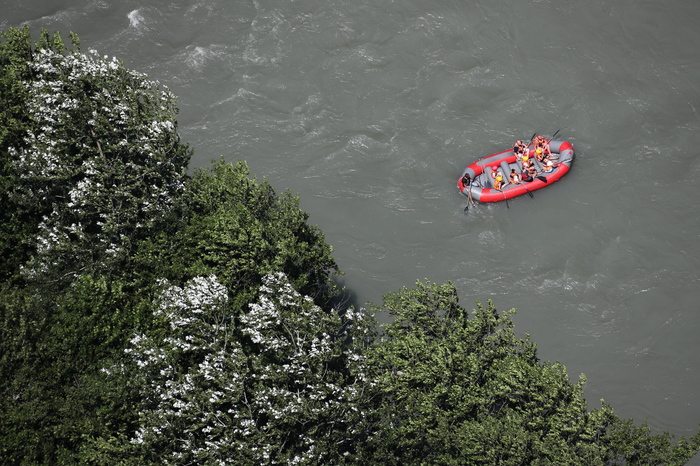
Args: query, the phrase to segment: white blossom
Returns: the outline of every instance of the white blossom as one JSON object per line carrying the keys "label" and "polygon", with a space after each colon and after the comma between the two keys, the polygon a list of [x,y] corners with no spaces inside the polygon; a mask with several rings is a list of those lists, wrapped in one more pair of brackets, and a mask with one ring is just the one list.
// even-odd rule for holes
{"label": "white blossom", "polygon": [[[120,230],[146,228],[155,222],[164,221],[175,194],[182,191],[187,157],[176,164],[163,165],[174,155],[168,152],[176,139],[174,119],[175,111],[175,96],[156,81],[147,79],[143,74],[127,70],[117,60],[101,57],[95,52],[61,54],[48,49],[39,49],[30,65],[33,77],[26,85],[28,92],[27,115],[36,125],[27,131],[22,144],[8,148],[14,172],[25,182],[12,196],[20,198],[23,203],[44,199],[54,204],[54,210],[39,227],[37,255],[23,268],[28,275],[38,275],[56,260],[70,260],[69,253],[77,238],[60,234],[62,222],[92,224],[97,214],[105,219],[90,232],[98,235],[96,244],[102,244],[107,256],[119,254],[123,246],[120,241],[112,241]],[[165,181],[156,187],[136,187],[145,173],[151,173]],[[142,112],[140,118],[133,118],[132,107],[150,101],[154,111]],[[139,225],[128,222],[140,212],[148,212],[149,220]],[[109,184],[103,183],[106,179],[117,180]]]}
{"label": "white blossom", "polygon": [[[143,372],[142,378],[144,394],[156,407],[142,412],[142,424],[131,442],[146,448],[170,437],[169,452],[162,457],[164,464],[211,461],[227,464],[244,462],[261,464],[290,463],[322,463],[327,449],[317,449],[316,444],[327,440],[301,430],[291,457],[286,458],[281,437],[291,423],[298,422],[300,427],[329,421],[342,424],[344,413],[355,412],[351,408],[362,391],[329,369],[328,362],[343,355],[344,319],[337,313],[327,313],[296,291],[283,273],[265,276],[256,301],[249,304],[249,312],[239,316],[240,326],[235,326],[235,317],[229,314],[227,291],[215,276],[194,278],[183,287],[169,286],[164,282],[156,314],[167,319],[170,333],[161,340],[135,334],[127,353]],[[247,338],[256,346],[252,348],[240,338]],[[343,335],[339,341],[333,334]],[[197,425],[197,433],[190,430]]]}

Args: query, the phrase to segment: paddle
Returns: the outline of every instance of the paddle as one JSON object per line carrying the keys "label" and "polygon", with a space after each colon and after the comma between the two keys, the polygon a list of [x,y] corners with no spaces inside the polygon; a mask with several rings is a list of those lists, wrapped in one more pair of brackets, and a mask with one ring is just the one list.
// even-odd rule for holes
{"label": "paddle", "polygon": [[[547,142],[548,145],[556,136],[560,131],[561,130],[557,130]],[[530,140],[530,144],[532,144],[532,142],[537,133],[534,133]]]}
{"label": "paddle", "polygon": [[507,198],[504,192],[500,189],[493,188],[496,189],[498,191],[499,191],[504,195],[504,199],[506,203],[507,208],[509,209],[508,199]]}
{"label": "paddle", "polygon": [[472,206],[476,206],[471,195],[471,186],[470,186],[467,205],[465,206],[464,213],[466,214],[468,211],[470,201],[472,205]]}
{"label": "paddle", "polygon": [[[527,193],[531,198],[534,198],[533,194],[527,187],[523,186]],[[520,177],[520,181],[517,183],[515,184],[521,184],[525,182]]]}
{"label": "paddle", "polygon": [[[551,137],[548,141],[547,139],[547,146],[553,140],[560,131],[561,130],[557,130]],[[546,156],[550,156],[551,155],[551,151],[550,153]]]}
{"label": "paddle", "polygon": [[529,146],[532,145],[534,138],[537,134],[537,131],[535,134],[534,132],[529,141],[529,142],[526,147],[526,151],[524,155],[527,155],[527,151],[529,151]]}

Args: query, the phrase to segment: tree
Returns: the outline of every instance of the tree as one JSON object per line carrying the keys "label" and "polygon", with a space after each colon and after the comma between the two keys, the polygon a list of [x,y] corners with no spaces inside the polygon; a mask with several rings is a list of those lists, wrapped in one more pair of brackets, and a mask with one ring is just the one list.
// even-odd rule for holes
{"label": "tree", "polygon": [[[2,34],[0,45],[0,203],[3,207],[0,211],[0,257],[3,265],[0,269],[0,278],[7,279],[13,276],[21,264],[25,263],[30,257],[32,245],[27,242],[26,237],[36,237],[36,232],[41,216],[11,194],[23,182],[13,168],[13,161],[9,153],[10,148],[24,147],[28,131],[35,126],[30,115],[26,110],[27,103],[30,99],[30,91],[27,85],[32,79],[30,64],[33,60],[34,48],[29,29],[26,25],[23,29],[12,28]],[[36,47],[49,49],[61,53],[66,48],[58,35],[51,38],[45,30]]]}
{"label": "tree", "polygon": [[382,306],[374,306],[374,312],[389,312],[395,319],[385,327],[383,337],[367,354],[367,374],[376,384],[372,406],[365,410],[373,414],[366,419],[364,431],[368,438],[361,456],[368,464],[480,464],[488,465],[553,464],[683,464],[700,448],[700,433],[689,442],[684,439],[672,447],[669,435],[652,436],[647,427],[636,428],[616,416],[608,404],[589,413],[583,395],[584,377],[572,385],[562,364],[542,363],[537,357],[535,343],[515,336],[511,316],[514,310],[499,314],[490,301],[485,308],[479,304],[472,316],[459,305],[453,284],[438,285],[418,282],[416,288],[388,294]]}
{"label": "tree", "polygon": [[178,230],[159,233],[141,243],[134,254],[134,268],[147,282],[162,277],[180,285],[197,276],[216,275],[218,280],[228,289],[232,305],[240,312],[246,311],[248,304],[256,297],[263,278],[270,273],[283,272],[299,292],[312,297],[316,303],[328,311],[332,309],[341,292],[333,281],[333,276],[338,273],[338,267],[332,256],[332,247],[325,242],[323,233],[318,227],[307,224],[308,214],[299,208],[299,199],[287,192],[279,196],[266,180],[259,182],[252,177],[244,161],[233,164],[220,160],[209,169],[201,168],[196,170],[181,197],[182,215]]}
{"label": "tree", "polygon": [[[12,29],[4,37],[11,39],[2,50],[6,55],[0,62],[9,63],[4,70],[4,82],[13,89],[14,112],[5,118],[9,133],[5,132],[3,155],[9,209],[6,215],[16,223],[20,219],[31,219],[35,226],[36,236],[29,244],[31,258],[23,266],[24,278],[44,284],[53,282],[64,284],[80,274],[109,269],[109,263],[123,261],[135,241],[154,233],[173,219],[175,201],[183,189],[191,150],[179,142],[177,134],[175,96],[144,75],[127,69],[117,60],[77,51],[64,51],[58,35],[52,41],[45,32],[33,51],[29,46],[27,28],[21,32]],[[18,244],[29,242],[24,236]],[[7,230],[3,236],[12,236]]]}
{"label": "tree", "polygon": [[143,75],[125,69],[119,61],[80,53],[77,38],[73,35],[73,50],[66,49],[59,35],[42,31],[38,42],[33,43],[28,27],[5,31],[0,42],[0,203],[0,245],[2,249],[0,316],[0,422],[2,463],[73,463],[84,436],[98,436],[131,416],[114,402],[127,400],[126,386],[117,387],[100,370],[116,353],[120,353],[134,328],[149,325],[139,317],[150,314],[150,297],[145,289],[134,291],[129,264],[132,249],[145,237],[170,229],[178,215],[175,208],[184,188],[190,149],[179,142],[176,129],[174,95]]}
{"label": "tree", "polygon": [[4,284],[0,285],[0,456],[2,464],[76,464],[78,449],[85,436],[106,436],[116,427],[134,417],[129,411],[133,405],[128,381],[111,378],[101,371],[115,355],[123,351],[126,330],[134,327],[132,304],[134,297],[126,293],[121,282],[83,275],[62,293],[53,296],[50,303],[27,288],[21,289]]}
{"label": "tree", "polygon": [[[217,163],[211,170],[199,169],[192,178],[185,173],[191,150],[178,140],[174,95],[141,74],[125,69],[119,61],[80,52],[76,36],[73,51],[66,48],[59,36],[43,31],[35,44],[27,28],[6,31],[0,44],[0,139],[2,198],[0,235],[3,251],[0,347],[0,450],[3,462],[59,463],[96,462],[106,454],[117,457],[136,428],[138,396],[131,388],[131,372],[108,372],[125,356],[123,351],[134,331],[156,340],[162,330],[152,312],[167,281],[173,287],[183,287],[202,276],[217,276],[226,290],[225,308],[231,322],[243,319],[268,275],[282,272],[294,289],[313,298],[330,316],[340,292],[331,279],[338,269],[320,230],[307,224],[308,215],[299,209],[298,199],[288,193],[277,195],[267,181],[251,180],[246,164]],[[340,365],[328,373],[348,370],[337,354],[331,361]],[[343,335],[352,327],[345,322],[333,335]],[[247,338],[242,330],[236,330],[236,338]],[[313,303],[303,305],[319,312]]]}
{"label": "tree", "polygon": [[[325,242],[323,233],[319,228],[308,223],[308,214],[299,208],[299,198],[287,192],[278,196],[267,180],[260,182],[251,177],[246,163],[228,164],[222,160],[209,170],[201,169],[196,172],[188,189],[188,211],[195,213],[185,232],[189,244],[186,250],[193,255],[192,262],[201,265],[216,263],[219,268],[217,272],[224,283],[245,296],[244,290],[252,286],[253,297],[261,283],[262,276],[282,270],[300,293],[313,297],[318,305],[327,306],[339,293],[331,279],[338,269],[332,254],[332,247]],[[246,298],[242,301],[247,304],[251,299]]]}
{"label": "tree", "polygon": [[155,464],[306,464],[337,463],[353,452],[358,403],[366,381],[353,370],[361,359],[362,347],[373,323],[362,314],[351,311],[329,313],[315,305],[310,297],[299,294],[281,272],[265,276],[256,301],[250,304],[248,312],[237,319],[228,302],[228,291],[215,276],[194,278],[183,287],[167,286],[160,297],[157,313],[163,320],[162,332],[149,336],[137,333],[127,351],[136,368],[136,380],[144,398],[139,429],[131,440],[138,460]]}

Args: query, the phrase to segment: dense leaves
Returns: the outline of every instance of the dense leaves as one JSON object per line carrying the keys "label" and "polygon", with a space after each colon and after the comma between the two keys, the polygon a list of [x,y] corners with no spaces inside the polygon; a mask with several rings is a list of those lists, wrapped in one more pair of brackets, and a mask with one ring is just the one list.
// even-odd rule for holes
{"label": "dense leaves", "polygon": [[15,135],[8,142],[4,156],[7,171],[13,182],[9,187],[9,200],[17,207],[16,214],[40,219],[31,259],[22,268],[28,280],[65,282],[67,278],[109,266],[115,259],[124,257],[133,243],[150,234],[172,219],[174,203],[182,192],[190,151],[180,143],[176,131],[174,95],[143,75],[126,69],[116,60],[75,52],[64,54],[57,44],[52,48],[39,44],[20,76],[8,69],[5,74],[7,85],[19,86],[13,79],[27,77],[21,84],[22,114],[27,123],[14,129]]}
{"label": "dense leaves", "polygon": [[381,464],[494,464],[509,465],[532,464],[683,464],[700,445],[700,433],[689,443],[682,439],[678,447],[672,447],[668,434],[652,436],[647,427],[634,428],[631,423],[620,420],[606,404],[600,409],[589,412],[583,397],[584,378],[572,385],[563,365],[540,362],[537,356],[535,343],[515,337],[511,315],[514,310],[500,315],[489,301],[486,307],[479,305],[470,318],[467,311],[459,306],[455,288],[451,284],[439,285],[419,282],[416,287],[387,295],[382,307],[375,307],[375,312],[387,312],[395,318],[385,329],[382,339],[367,353],[367,377],[376,382],[371,417],[366,419],[368,441],[362,446],[366,462]]}
{"label": "dense leaves", "polygon": [[194,215],[183,235],[187,243],[183,248],[185,258],[190,258],[195,267],[215,264],[222,282],[243,295],[245,303],[249,302],[248,295],[243,292],[253,287],[253,292],[260,285],[262,276],[277,271],[283,271],[301,293],[312,296],[316,301],[325,304],[338,294],[329,276],[337,271],[337,266],[331,255],[332,249],[324,240],[323,232],[307,223],[308,214],[299,209],[298,199],[287,193],[279,197],[265,179],[261,184],[250,178],[247,166],[242,161],[233,166],[222,161],[214,166],[212,170],[198,170],[190,184],[188,208]]}
{"label": "dense leaves", "polygon": [[[33,125],[30,114],[26,109],[26,104],[31,97],[27,84],[31,79],[30,66],[34,52],[29,30],[26,26],[24,29],[12,29],[2,34],[3,41],[0,41],[0,199],[3,207],[0,211],[0,259],[3,265],[0,269],[0,278],[9,279],[20,264],[27,260],[31,252],[31,244],[26,244],[27,238],[35,236],[36,229],[43,213],[24,204],[11,195],[16,188],[21,185],[20,177],[13,168],[14,162],[9,153],[10,149],[24,147],[26,134]],[[37,47],[60,51],[64,49],[63,43],[58,36],[54,39],[50,39],[47,33],[43,33],[41,40]]]}
{"label": "dense leaves", "polygon": [[141,425],[132,440],[140,457],[157,464],[207,463],[228,464],[308,463],[317,464],[335,462],[350,452],[355,427],[347,421],[358,416],[354,412],[364,381],[353,376],[348,369],[360,359],[360,348],[367,325],[362,315],[348,311],[342,315],[325,312],[310,299],[296,292],[283,273],[266,275],[257,299],[239,322],[232,318],[226,288],[213,276],[195,278],[182,288],[174,286],[164,289],[157,314],[164,316],[165,338],[136,335],[127,351],[136,365],[145,407],[141,413]]}
{"label": "dense leaves", "polygon": [[80,438],[91,433],[99,436],[114,421],[123,422],[123,408],[104,398],[115,391],[125,398],[129,390],[119,390],[99,371],[106,360],[122,350],[133,328],[142,324],[141,316],[150,316],[149,294],[126,289],[132,280],[128,262],[134,244],[169,225],[185,186],[189,149],[177,141],[175,96],[142,75],[125,69],[118,61],[66,49],[58,34],[52,37],[44,31],[34,44],[27,27],[6,31],[0,44],[0,83],[2,103],[0,141],[2,196],[0,235],[3,250],[0,276],[4,280],[0,314],[3,318],[0,377],[0,429],[6,436],[1,443],[6,462],[50,463],[75,461]]}
{"label": "dense leaves", "polygon": [[110,423],[124,415],[124,407],[105,398],[115,389],[114,384],[100,372],[101,365],[116,351],[121,351],[125,344],[124,329],[133,325],[133,318],[129,311],[132,297],[125,295],[118,282],[87,276],[83,276],[62,293],[54,294],[49,302],[26,290],[4,286],[0,295],[0,429],[3,435],[0,448],[7,464],[23,459],[29,464],[51,464],[58,460],[70,463],[75,456],[76,443],[84,434],[97,432],[106,433]]}

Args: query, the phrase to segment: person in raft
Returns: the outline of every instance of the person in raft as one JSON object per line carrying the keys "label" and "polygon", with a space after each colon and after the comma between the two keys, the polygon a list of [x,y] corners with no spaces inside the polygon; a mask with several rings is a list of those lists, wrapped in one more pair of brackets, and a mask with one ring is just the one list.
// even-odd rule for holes
{"label": "person in raft", "polygon": [[537,135],[534,140],[535,151],[540,150],[543,155],[543,157],[549,155],[550,151],[550,147],[549,142],[543,135]]}
{"label": "person in raft", "polygon": [[493,180],[494,185],[496,180],[497,177],[501,177],[503,176],[500,172],[497,166],[492,166],[491,169],[490,176]]}
{"label": "person in raft", "polygon": [[494,185],[494,189],[499,190],[501,190],[503,186],[503,180],[502,175],[501,177],[500,174],[495,178]]}
{"label": "person in raft", "polygon": [[513,151],[516,157],[516,160],[521,161],[522,159],[527,153],[528,152],[527,145],[520,140],[517,140],[513,147]]}
{"label": "person in raft", "polygon": [[467,192],[468,192],[468,198],[472,205],[473,206],[475,206],[475,202],[473,200],[471,193],[471,187],[472,181],[471,177],[469,173],[465,173],[463,177],[462,178],[462,183],[464,188],[469,188]]}
{"label": "person in raft", "polygon": [[469,173],[465,173],[463,177],[462,178],[462,183],[464,187],[467,187],[471,185],[472,181],[471,177]]}
{"label": "person in raft", "polygon": [[526,154],[523,158],[522,163],[522,167],[521,180],[525,182],[533,181],[528,172],[529,168],[532,164],[530,157],[529,158]]}
{"label": "person in raft", "polygon": [[556,163],[551,160],[547,159],[545,163],[543,165],[543,172],[546,173],[551,173],[558,165],[558,163]]}
{"label": "person in raft", "polygon": [[510,183],[515,184],[519,184],[521,181],[520,176],[516,171],[515,169],[511,169],[510,178]]}
{"label": "person in raft", "polygon": [[[499,189],[501,188],[496,188],[496,185],[499,180],[498,179],[499,177],[501,182],[503,180],[502,175],[499,170],[497,166],[492,166],[491,168],[490,175],[491,179],[492,177],[492,182],[494,189]],[[499,185],[500,187],[500,182]]]}
{"label": "person in raft", "polygon": [[541,148],[538,147],[535,151],[535,158],[536,158],[538,162],[543,162],[546,157],[545,151]]}
{"label": "person in raft", "polygon": [[537,170],[534,164],[530,164],[528,168],[528,172],[527,173],[533,182],[537,175]]}

